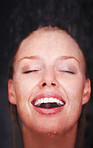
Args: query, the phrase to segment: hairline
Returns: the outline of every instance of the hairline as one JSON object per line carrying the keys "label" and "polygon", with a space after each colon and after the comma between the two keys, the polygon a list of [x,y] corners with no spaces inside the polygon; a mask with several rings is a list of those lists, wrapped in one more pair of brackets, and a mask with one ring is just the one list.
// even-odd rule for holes
{"label": "hairline", "polygon": [[[87,66],[86,59],[83,52],[82,51],[79,45],[75,39],[76,38],[73,38],[71,34],[66,30],[64,28],[62,29],[57,26],[53,26],[55,27],[48,25],[50,26],[41,26],[37,28],[38,29],[31,31],[33,32],[29,32],[31,33],[21,41],[18,46],[16,50],[15,51],[12,62],[13,70],[14,68],[14,63],[18,52],[21,45],[23,41],[24,40],[31,35],[32,36],[35,34],[37,34],[39,30],[41,32],[42,31],[46,31],[44,32],[48,31],[51,32],[49,31],[53,32],[56,31],[54,32],[58,31],[62,33],[63,31],[65,33],[73,39],[71,40],[74,40],[78,47],[82,55],[84,63],[84,68],[85,70],[84,71],[86,80],[88,78],[87,75]],[[14,70],[13,71],[14,73]]]}

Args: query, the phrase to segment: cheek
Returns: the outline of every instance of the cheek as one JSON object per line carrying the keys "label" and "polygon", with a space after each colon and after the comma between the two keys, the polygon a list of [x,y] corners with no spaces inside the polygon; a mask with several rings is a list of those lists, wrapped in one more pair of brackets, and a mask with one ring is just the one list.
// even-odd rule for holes
{"label": "cheek", "polygon": [[14,76],[14,81],[15,93],[16,97],[15,95],[17,102],[17,110],[20,117],[20,118],[25,125],[25,121],[26,122],[28,123],[32,121],[29,121],[29,115],[31,120],[33,116],[32,115],[31,111],[29,107],[29,99],[31,96],[33,92],[34,88],[36,85],[36,81],[35,81],[32,79],[26,79],[23,77],[19,77],[19,76],[15,78]]}
{"label": "cheek", "polygon": [[20,118],[24,123],[25,118],[27,122],[28,120],[29,122],[29,116],[30,116],[32,120],[33,115],[31,114],[33,114],[30,109],[29,106],[30,97],[34,95],[32,94],[35,93],[37,91],[38,87],[38,85],[40,77],[30,77],[32,76],[26,77],[28,76],[24,77],[24,76],[20,74],[16,74],[15,76],[14,74],[14,83],[15,95],[17,102],[17,107],[18,113],[20,117]]}
{"label": "cheek", "polygon": [[67,101],[68,104],[67,109],[68,112],[72,112],[70,113],[73,114],[77,112],[78,113],[82,112],[81,111],[82,105],[83,94],[84,88],[84,81],[83,77],[73,77],[75,78],[70,79],[72,78],[66,79],[67,78],[61,79],[60,80],[60,85],[65,92],[68,98]]}
{"label": "cheek", "polygon": [[68,94],[69,95],[71,100],[78,101],[79,103],[79,99],[80,101],[83,95],[83,91],[84,85],[83,87],[81,80],[80,83],[78,79],[77,81],[73,82],[75,81],[71,81],[70,84],[71,85],[65,85],[66,90],[67,88]]}
{"label": "cheek", "polygon": [[78,100],[82,98],[83,94],[84,86],[84,78],[81,74],[80,76],[70,76],[72,77],[68,76],[70,77],[65,76],[57,78],[60,80],[58,80],[60,84],[60,86],[62,86],[65,90],[66,94],[67,92],[68,99],[70,96],[70,100],[71,98],[75,100],[73,97],[77,98]]}
{"label": "cheek", "polygon": [[82,77],[80,78],[72,79],[72,80],[70,79],[62,81],[61,82],[61,83],[64,88],[65,92],[67,95],[68,99],[67,104],[68,102],[67,106],[66,111],[67,109],[67,114],[68,120],[72,123],[76,121],[78,121],[78,119],[81,113],[82,105],[83,94],[84,86],[84,82],[82,78]]}
{"label": "cheek", "polygon": [[36,88],[39,81],[39,78],[30,78],[32,77],[27,78],[23,76],[19,76],[19,75],[15,77],[14,78],[14,83],[15,91],[17,102],[18,103],[20,103],[20,101],[25,102],[30,99],[29,98],[32,94],[34,90],[35,92],[34,88]]}

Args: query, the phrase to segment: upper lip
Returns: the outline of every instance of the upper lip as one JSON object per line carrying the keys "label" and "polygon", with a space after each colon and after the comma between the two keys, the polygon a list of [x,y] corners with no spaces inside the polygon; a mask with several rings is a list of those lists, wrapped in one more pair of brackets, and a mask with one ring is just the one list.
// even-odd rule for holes
{"label": "upper lip", "polygon": [[63,98],[59,95],[55,93],[43,93],[41,94],[40,94],[34,97],[34,99],[30,102],[33,104],[35,104],[33,103],[39,99],[44,98],[48,98],[52,97],[53,98],[57,98],[59,100],[64,102],[65,105],[65,102]]}

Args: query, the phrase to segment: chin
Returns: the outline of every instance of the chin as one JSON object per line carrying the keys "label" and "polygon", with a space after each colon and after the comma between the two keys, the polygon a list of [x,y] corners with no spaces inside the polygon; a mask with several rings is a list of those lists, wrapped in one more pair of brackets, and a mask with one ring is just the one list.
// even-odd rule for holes
{"label": "chin", "polygon": [[42,122],[44,123],[39,122],[38,123],[33,125],[33,127],[31,127],[31,132],[33,129],[33,132],[37,133],[43,135],[41,134],[48,135],[55,134],[56,135],[60,135],[65,134],[63,133],[67,130],[65,126],[61,124],[59,125],[58,123],[52,122]]}

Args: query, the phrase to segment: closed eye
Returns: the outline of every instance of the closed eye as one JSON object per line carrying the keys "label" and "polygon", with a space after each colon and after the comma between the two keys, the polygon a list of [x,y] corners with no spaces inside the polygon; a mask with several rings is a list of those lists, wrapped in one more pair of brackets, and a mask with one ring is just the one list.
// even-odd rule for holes
{"label": "closed eye", "polygon": [[26,74],[34,72],[38,72],[40,70],[29,70],[22,73]]}
{"label": "closed eye", "polygon": [[72,71],[64,70],[60,70],[60,72],[63,72],[71,74],[76,74]]}
{"label": "closed eye", "polygon": [[76,74],[74,72],[70,71],[63,71],[71,74]]}

